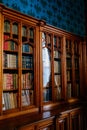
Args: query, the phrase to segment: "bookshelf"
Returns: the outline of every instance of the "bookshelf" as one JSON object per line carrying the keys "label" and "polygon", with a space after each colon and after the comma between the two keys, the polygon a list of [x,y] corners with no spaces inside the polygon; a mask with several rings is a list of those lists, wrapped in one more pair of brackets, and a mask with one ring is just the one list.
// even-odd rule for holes
{"label": "bookshelf", "polygon": [[66,38],[66,63],[67,71],[66,69],[67,73],[67,97],[70,98],[72,97],[72,92],[73,94],[72,89],[73,89],[72,84],[72,44],[71,40],[67,40]]}
{"label": "bookshelf", "polygon": [[53,51],[54,55],[53,53],[54,61],[54,88],[55,94],[54,92],[55,97],[55,101],[58,101],[62,99],[62,70],[61,63],[62,55],[61,57],[62,51],[62,38],[59,36],[54,35],[53,40]]}
{"label": "bookshelf", "polygon": [[34,39],[34,33],[35,31],[33,27],[27,26],[25,25],[27,24],[23,25],[22,26],[22,106],[26,106],[33,105],[34,103],[34,44],[35,46]]}
{"label": "bookshelf", "polygon": [[[47,26],[46,25],[41,34],[42,34],[42,43],[41,41],[42,49],[42,71],[43,77],[42,75],[43,81],[42,85],[43,91],[43,99],[42,99],[44,104],[51,104],[54,102],[55,104],[59,102],[61,103],[65,101],[66,100],[71,102],[74,101],[78,100],[81,95],[81,79],[82,75],[81,74],[81,63],[80,65],[82,55],[81,48],[81,42],[79,38],[71,35],[72,34],[66,35],[61,34],[61,32],[57,31],[57,30]],[[49,65],[49,70],[48,68]],[[45,70],[48,69],[47,71]],[[45,57],[47,58],[44,58]],[[45,61],[46,60],[48,61]],[[44,108],[45,110],[45,107]]]}
{"label": "bookshelf", "polygon": [[75,73],[75,96],[79,97],[80,95],[80,64],[79,66],[80,62],[80,51],[79,42],[75,41],[74,42],[74,59]]}
{"label": "bookshelf", "polygon": [[80,69],[79,71],[80,67],[80,63],[79,65],[80,59],[80,57],[79,50],[80,49],[79,46],[80,45],[79,41],[74,40],[74,41],[71,39],[66,39],[66,66],[67,80],[67,98],[69,99],[73,97],[79,97],[80,91]]}
{"label": "bookshelf", "polygon": [[[13,20],[13,22],[10,21],[10,19],[4,18],[4,25],[3,42],[3,92],[2,97],[3,103],[2,101],[3,105],[3,111],[7,110],[12,109],[18,108],[18,94],[19,90],[18,85],[19,84],[18,77],[18,65],[19,67],[18,62],[18,55],[19,51],[18,53],[19,48],[18,43],[18,24],[15,24]],[[12,32],[11,30],[12,28]],[[14,30],[15,29],[17,30]]]}
{"label": "bookshelf", "polygon": [[63,99],[62,88],[63,90],[62,83],[62,52],[63,48],[62,47],[63,43],[62,36],[54,33],[55,34],[47,32],[42,32],[42,57],[43,73],[43,102],[46,103],[54,101],[55,102],[61,101]]}
{"label": "bookshelf", "polygon": [[9,10],[2,15],[1,14],[2,24],[2,28],[1,26],[2,31],[0,35],[2,42],[0,52],[1,64],[1,68],[0,75],[1,79],[0,80],[2,88],[1,88],[0,92],[2,96],[0,98],[1,103],[0,108],[1,115],[7,114],[10,113],[19,112],[26,109],[31,111],[33,110],[38,111],[36,100],[37,102],[38,97],[35,96],[38,94],[38,91],[36,95],[36,90],[38,90],[38,82],[37,84],[37,88],[35,87],[38,78],[36,79],[35,75],[39,76],[37,75],[39,74],[35,71],[38,70],[38,67],[34,64],[38,63],[37,51],[38,49],[35,44],[36,44],[36,38],[37,30],[36,28],[37,20],[31,19],[31,17],[29,22],[29,20],[26,16],[22,17],[19,12],[18,15],[14,10],[11,15]]}

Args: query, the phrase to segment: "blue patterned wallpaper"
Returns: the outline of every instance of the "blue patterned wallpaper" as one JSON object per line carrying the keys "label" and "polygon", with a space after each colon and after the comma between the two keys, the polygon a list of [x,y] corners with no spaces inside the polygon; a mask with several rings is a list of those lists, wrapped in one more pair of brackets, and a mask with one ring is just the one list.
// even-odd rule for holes
{"label": "blue patterned wallpaper", "polygon": [[0,0],[0,3],[2,3],[8,7],[19,11],[23,13],[34,17],[40,19],[44,19],[49,24],[65,30],[69,32],[71,32],[78,35],[83,36],[85,35],[85,24],[84,7],[84,0]]}

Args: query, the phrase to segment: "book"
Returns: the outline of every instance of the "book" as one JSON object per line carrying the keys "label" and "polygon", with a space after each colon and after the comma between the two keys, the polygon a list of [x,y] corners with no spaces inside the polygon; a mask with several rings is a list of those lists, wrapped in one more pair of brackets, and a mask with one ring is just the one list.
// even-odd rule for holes
{"label": "book", "polygon": [[10,33],[10,22],[7,20],[5,20],[4,23],[4,32],[6,32]]}
{"label": "book", "polygon": [[9,109],[8,108],[8,99],[7,101],[8,97],[7,99],[7,93],[3,93],[4,102],[5,106],[5,110]]}
{"label": "book", "polygon": [[15,54],[11,54],[3,53],[4,61],[3,59],[4,64],[3,62],[4,67],[13,68],[17,68],[18,66],[18,56]]}
{"label": "book", "polygon": [[26,26],[22,26],[22,37],[27,37],[27,27]]}
{"label": "book", "polygon": [[33,66],[33,56],[28,55],[28,56],[23,55],[22,58],[22,68],[32,68]]}
{"label": "book", "polygon": [[22,47],[22,52],[26,52],[33,53],[33,49],[32,46],[31,46],[27,43],[28,44],[23,44]]}
{"label": "book", "polygon": [[61,86],[56,86],[58,87],[55,87],[54,92],[55,94],[54,93],[55,97],[56,102],[57,101],[61,99]]}
{"label": "book", "polygon": [[15,23],[12,25],[12,33],[16,35],[18,35],[18,25],[19,24]]}
{"label": "book", "polygon": [[22,106],[26,106],[30,105],[30,92],[29,91],[31,90],[22,90]]}
{"label": "book", "polygon": [[2,110],[6,110],[5,101],[5,99],[2,93]]}
{"label": "book", "polygon": [[54,80],[55,86],[60,86],[61,84],[61,75],[54,75]]}
{"label": "book", "polygon": [[10,38],[8,34],[4,34],[4,41],[6,41]]}
{"label": "book", "polygon": [[72,74],[71,70],[67,70],[67,81],[71,81],[71,72]]}
{"label": "book", "polygon": [[4,50],[8,50],[11,51],[9,50],[15,51],[19,50],[18,49],[16,42],[15,42],[11,40],[6,40],[4,43],[3,48]]}
{"label": "book", "polygon": [[33,74],[31,73],[25,73],[23,74],[22,75],[22,88],[29,89],[33,88]]}
{"label": "book", "polygon": [[21,97],[22,95],[22,106],[27,106],[28,104],[27,103],[25,90],[22,90]]}
{"label": "book", "polygon": [[54,58],[58,58],[56,59],[60,58],[60,52],[56,50],[54,50]]}
{"label": "book", "polygon": [[[30,105],[31,103],[30,90],[25,90],[26,99],[27,105]],[[33,97],[32,96],[32,98],[33,98]]]}
{"label": "book", "polygon": [[3,88],[4,90],[17,89],[18,85],[18,74],[14,73],[13,74],[9,73],[4,73],[3,76]]}
{"label": "book", "polygon": [[54,60],[54,73],[61,73],[61,61],[60,60],[56,61],[58,60]]}

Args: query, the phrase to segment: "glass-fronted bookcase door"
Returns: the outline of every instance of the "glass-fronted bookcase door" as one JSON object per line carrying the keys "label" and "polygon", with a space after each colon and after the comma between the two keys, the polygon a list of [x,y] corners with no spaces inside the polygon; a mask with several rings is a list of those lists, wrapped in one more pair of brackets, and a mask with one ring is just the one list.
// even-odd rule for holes
{"label": "glass-fronted bookcase door", "polygon": [[4,17],[4,22],[3,27],[4,25],[3,32],[3,52],[2,50],[3,58],[3,63],[2,68],[3,72],[2,73],[3,80],[2,87],[3,85],[2,92],[2,110],[5,114],[5,111],[10,111],[8,110],[14,111],[20,109],[18,110],[22,110],[22,108],[28,107],[28,108],[33,106],[34,104],[35,106],[34,98],[35,90],[34,86],[35,84],[34,80],[35,68],[34,62],[35,60],[34,56],[35,44],[35,27],[26,24],[26,22],[22,23],[21,20],[10,19],[9,17]]}
{"label": "glass-fronted bookcase door", "polygon": [[2,105],[3,105],[2,109],[3,111],[13,109],[15,109],[19,107],[19,102],[18,98],[19,90],[19,86],[18,88],[19,82],[18,78],[19,72],[18,68],[19,64],[18,60],[19,58],[19,32],[18,34],[19,30],[19,23],[14,21],[15,20],[12,20],[8,18],[4,18],[4,24],[3,41],[3,86],[2,101]]}
{"label": "glass-fronted bookcase door", "polygon": [[67,92],[67,97],[68,99],[73,98],[78,98],[80,95],[80,61],[79,63],[80,59],[80,53],[79,55],[80,46],[79,41],[76,40],[66,39],[66,66],[67,80],[67,90],[66,88]]}
{"label": "glass-fronted bookcase door", "polygon": [[62,60],[62,38],[58,35],[57,34],[53,35],[52,33],[44,32],[42,34],[42,58],[43,74],[43,101],[44,103],[52,101],[52,102],[56,102],[60,101],[63,97],[62,96],[62,68],[61,66],[62,62],[61,58]]}
{"label": "glass-fronted bookcase door", "polygon": [[43,69],[43,102],[47,102],[52,101],[52,77],[51,64],[52,62],[51,61],[52,57],[51,59],[52,51],[51,36],[52,35],[43,32],[42,35],[42,55]]}
{"label": "glass-fronted bookcase door", "polygon": [[53,75],[54,79],[53,77],[54,83],[54,95],[55,101],[58,101],[62,99],[62,59],[61,61],[62,57],[62,38],[58,35],[54,35],[53,38],[53,57],[54,61],[53,59],[54,63],[54,69],[53,73],[54,77]]}
{"label": "glass-fronted bookcase door", "polygon": [[55,102],[62,101],[67,100],[65,99],[78,98],[80,95],[80,51],[79,53],[80,47],[79,40],[77,40],[73,38],[68,38],[64,37],[65,41],[63,40],[63,36],[60,35],[55,33],[43,32],[42,35],[42,54],[43,72],[43,102],[47,102],[51,101]]}
{"label": "glass-fronted bookcase door", "polygon": [[34,41],[35,43],[34,36],[34,27],[33,27],[26,25],[26,23],[22,25],[22,89],[21,94],[22,98],[21,96],[22,100],[22,107],[26,106],[30,106],[34,104],[34,45],[35,47]]}

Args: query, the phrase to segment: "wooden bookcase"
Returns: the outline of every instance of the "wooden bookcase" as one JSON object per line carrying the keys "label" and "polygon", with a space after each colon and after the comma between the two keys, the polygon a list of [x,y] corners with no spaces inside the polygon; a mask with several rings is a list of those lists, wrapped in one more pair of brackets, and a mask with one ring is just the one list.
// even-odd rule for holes
{"label": "wooden bookcase", "polygon": [[77,129],[82,130],[82,126],[81,122],[82,120],[81,111],[79,110],[75,110],[71,112],[70,113],[70,129],[72,130],[76,130]]}
{"label": "wooden bookcase", "polygon": [[61,114],[60,117],[59,116],[56,120],[56,129],[59,130],[69,130],[70,129],[69,124],[70,124],[69,121],[69,113],[66,112],[66,113]]}
{"label": "wooden bookcase", "polygon": [[[38,56],[37,58],[38,52],[38,43],[36,42],[36,38],[38,40],[37,28],[36,26],[38,21],[31,18],[30,19],[25,16],[21,15],[20,14],[13,11],[7,10],[4,7],[4,11],[1,12],[0,17],[0,22],[1,28],[0,37],[1,41],[0,50],[0,57],[1,61],[0,68],[0,81],[2,88],[1,86],[0,93],[0,100],[1,104],[0,105],[1,115],[3,115],[5,113],[11,113],[14,111],[21,111],[21,110],[34,108],[36,109],[35,111],[39,110],[38,109],[37,105],[38,93],[38,78],[35,77],[38,77],[38,66],[35,64],[38,64]],[[37,44],[37,48],[36,45],[36,43]]]}
{"label": "wooden bookcase", "polygon": [[82,130],[82,126],[81,121],[82,121],[81,110],[79,109],[74,109],[72,110],[66,111],[62,113],[61,112],[60,118],[59,116],[56,120],[56,129],[59,130],[76,130],[77,129]]}
{"label": "wooden bookcase", "polygon": [[[85,97],[84,93],[86,92],[82,89],[86,88],[87,81],[85,77],[86,75],[86,44],[83,37],[77,36],[68,32],[66,32],[57,28],[46,24],[45,20],[39,20],[8,8],[0,4],[0,124],[0,128],[4,130],[8,125],[8,130],[14,130],[17,128],[20,130],[24,130],[28,129],[35,130],[44,130],[63,129],[63,125],[65,125],[65,129],[69,129],[73,123],[73,113],[69,114],[65,114],[58,118],[56,124],[56,118],[60,113],[65,111],[72,110],[76,107],[80,107],[80,98]],[[74,112],[74,113],[78,115],[78,110]],[[3,122],[5,122],[6,126],[3,125]],[[74,120],[78,121],[78,117]],[[34,125],[34,121],[37,125]],[[82,86],[84,82],[84,87]],[[68,120],[71,119],[71,122]],[[15,117],[15,122],[14,120]]]}
{"label": "wooden bookcase", "polygon": [[[52,26],[45,25],[43,28],[43,26],[39,29],[41,29],[41,33],[42,39],[40,47],[41,54],[40,55],[40,61],[42,61],[41,66],[41,68],[40,73],[41,71],[40,77],[40,81],[42,81],[41,88],[42,96],[43,94],[42,101],[42,107],[44,103],[44,105],[43,109],[45,110],[48,108],[50,109],[51,107],[49,106],[55,106],[54,104],[58,105],[66,101],[69,102],[77,102],[81,96],[82,84],[82,63],[81,65],[83,55],[82,52],[82,41],[81,37],[78,37],[69,33],[63,32],[62,31],[52,27]],[[43,76],[42,74],[43,72]]]}

